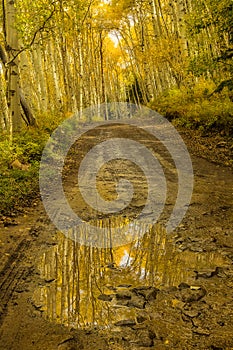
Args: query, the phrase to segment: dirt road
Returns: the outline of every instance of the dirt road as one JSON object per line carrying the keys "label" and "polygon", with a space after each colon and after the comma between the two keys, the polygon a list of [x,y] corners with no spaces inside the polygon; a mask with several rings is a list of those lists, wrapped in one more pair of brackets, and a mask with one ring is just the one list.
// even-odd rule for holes
{"label": "dirt road", "polygon": [[[34,202],[34,207],[26,210],[24,215],[18,218],[16,226],[0,227],[0,246],[1,252],[0,271],[0,350],[62,349],[85,349],[117,350],[124,349],[233,349],[233,182],[232,171],[227,167],[214,164],[195,155],[193,144],[186,140],[192,159],[195,179],[192,199],[186,215],[174,233],[168,235],[163,226],[172,211],[174,199],[177,195],[177,174],[174,170],[174,162],[163,146],[145,133],[146,125],[144,121],[144,130],[136,133],[134,127],[114,125],[96,128],[85,134],[73,147],[65,165],[64,176],[64,191],[73,209],[83,220],[111,231],[116,226],[132,223],[131,227],[134,241],[125,241],[121,247],[103,248],[81,245],[58,232],[49,219],[40,200]],[[146,203],[147,181],[139,167],[126,160],[106,163],[98,175],[98,190],[105,199],[111,201],[116,198],[116,183],[126,174],[134,186],[135,194],[129,206],[115,215],[103,215],[86,204],[77,188],[77,170],[81,161],[94,145],[113,137],[130,138],[148,147],[162,163],[168,187],[168,196],[158,224],[150,227],[145,235],[140,235],[143,225],[134,221]],[[86,237],[89,233],[81,227],[78,237]]]}

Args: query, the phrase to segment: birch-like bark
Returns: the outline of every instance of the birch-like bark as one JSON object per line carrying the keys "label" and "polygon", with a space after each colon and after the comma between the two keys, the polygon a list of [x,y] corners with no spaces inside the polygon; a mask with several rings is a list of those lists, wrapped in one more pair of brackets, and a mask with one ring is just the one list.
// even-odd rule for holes
{"label": "birch-like bark", "polygon": [[4,0],[5,17],[6,31],[6,47],[8,54],[9,63],[7,65],[8,82],[7,91],[7,99],[9,108],[10,122],[10,133],[19,132],[21,128],[22,123],[20,106],[19,81],[19,59],[15,57],[19,49],[18,36],[17,31],[15,27],[16,9],[16,0]]}

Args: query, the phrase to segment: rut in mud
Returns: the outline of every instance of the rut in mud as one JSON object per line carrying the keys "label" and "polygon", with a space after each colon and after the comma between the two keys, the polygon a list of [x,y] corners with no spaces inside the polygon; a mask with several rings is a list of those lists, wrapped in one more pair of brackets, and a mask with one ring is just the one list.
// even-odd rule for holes
{"label": "rut in mud", "polygon": [[[105,227],[111,238],[118,237],[114,227],[127,224],[130,228],[130,239],[119,246],[103,248],[95,246],[82,245],[82,240],[88,236],[88,229],[81,227],[75,232],[70,232],[71,239],[58,232],[48,218],[40,201],[24,217],[18,218],[17,226],[1,228],[1,264],[0,283],[1,287],[0,306],[1,319],[0,338],[0,350],[60,349],[99,349],[103,350],[138,349],[233,349],[233,264],[233,218],[232,207],[233,179],[231,170],[192,156],[195,179],[193,197],[186,216],[174,233],[168,235],[163,224],[171,213],[177,192],[176,175],[173,161],[158,142],[147,137],[144,131],[135,134],[133,129],[126,126],[113,125],[106,127],[93,129],[75,144],[65,165],[64,178],[64,190],[71,206],[86,222],[98,227]],[[134,185],[136,194],[126,212],[115,215],[100,215],[98,211],[92,211],[82,198],[77,185],[77,170],[81,160],[92,146],[110,137],[129,137],[144,144],[160,157],[165,169],[168,186],[168,196],[158,224],[148,226],[145,235],[143,224],[136,221],[137,215],[145,204],[147,183],[139,169],[128,161],[108,162],[98,176],[98,191],[109,200],[114,200],[116,193],[116,183],[126,174]]]}

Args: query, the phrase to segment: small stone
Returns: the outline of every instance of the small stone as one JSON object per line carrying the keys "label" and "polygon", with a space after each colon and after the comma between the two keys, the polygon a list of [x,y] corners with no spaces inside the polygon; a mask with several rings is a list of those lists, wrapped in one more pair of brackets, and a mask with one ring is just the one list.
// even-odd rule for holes
{"label": "small stone", "polygon": [[188,318],[193,318],[198,316],[199,315],[199,311],[195,310],[183,310],[182,312],[184,315],[190,317]]}
{"label": "small stone", "polygon": [[181,289],[186,289],[191,287],[186,283],[183,282],[179,284],[178,288]]}
{"label": "small stone", "polygon": [[124,327],[131,327],[136,325],[136,324],[135,320],[131,319],[127,319],[129,320],[122,320],[115,323],[114,324],[115,326]]}
{"label": "small stone", "polygon": [[121,306],[125,307],[128,306],[129,301],[127,300],[129,299],[121,299],[117,301],[116,306]]}
{"label": "small stone", "polygon": [[111,302],[113,298],[113,296],[112,295],[102,294],[98,296],[98,299],[102,301]]}
{"label": "small stone", "polygon": [[117,289],[113,286],[109,285],[105,287],[108,288],[110,290],[116,291]]}
{"label": "small stone", "polygon": [[203,298],[206,294],[206,290],[204,288],[200,287],[200,289],[194,290],[190,288],[191,289],[184,289],[180,291],[180,295],[176,297],[181,298],[182,302],[188,303],[196,301],[198,301]]}
{"label": "small stone", "polygon": [[137,295],[142,296],[146,299],[144,300],[150,301],[155,300],[158,292],[159,290],[157,288],[153,287],[149,287],[145,286],[147,287],[141,287],[133,288],[132,291],[137,294]]}
{"label": "small stone", "polygon": [[51,278],[49,279],[45,279],[45,283],[51,283],[55,281],[55,278]]}
{"label": "small stone", "polygon": [[137,323],[142,323],[146,321],[148,319],[146,317],[139,315],[141,316],[137,316],[136,321],[137,319]]}
{"label": "small stone", "polygon": [[216,268],[215,272],[216,276],[221,277],[226,277],[226,272],[225,272],[223,267],[216,267]]}
{"label": "small stone", "polygon": [[207,330],[200,327],[196,328],[194,328],[193,331],[193,333],[197,333],[196,334],[209,336],[210,334],[211,333]]}
{"label": "small stone", "polygon": [[210,278],[216,276],[221,277],[225,275],[224,272],[224,268],[222,267],[216,267],[215,270],[209,270],[198,272],[199,271],[194,271],[196,274],[196,279],[201,278]]}
{"label": "small stone", "polygon": [[179,309],[183,309],[185,305],[186,304],[181,301],[177,299],[173,299],[172,302],[172,307],[175,308]]}
{"label": "small stone", "polygon": [[127,305],[128,307],[132,307],[140,309],[144,309],[146,304],[146,301],[142,300],[142,299],[137,297],[133,297],[132,299],[128,301]]}
{"label": "small stone", "polygon": [[131,284],[121,284],[116,287],[120,288],[129,288],[133,285]]}
{"label": "small stone", "polygon": [[33,307],[37,310],[41,310],[44,306],[40,301],[34,301],[32,304]]}
{"label": "small stone", "polygon": [[199,252],[199,253],[203,252],[203,248],[199,246],[191,246],[189,247],[190,251],[195,252]]}
{"label": "small stone", "polygon": [[201,278],[206,278],[204,279],[211,278],[213,275],[213,271],[209,271],[203,272],[194,271],[196,274],[196,279]]}
{"label": "small stone", "polygon": [[116,295],[116,299],[119,300],[127,300],[131,299],[132,295],[130,292],[126,291],[122,292],[118,292]]}
{"label": "small stone", "polygon": [[151,347],[155,344],[154,343],[153,339],[157,337],[156,336],[154,332],[150,330],[144,329],[140,331],[139,330],[138,336],[138,340],[136,340],[135,345],[142,347]]}
{"label": "small stone", "polygon": [[72,337],[73,338],[69,338],[63,341],[58,345],[57,349],[60,350],[78,350],[83,349],[83,348],[82,344],[77,344],[76,340]]}
{"label": "small stone", "polygon": [[192,290],[199,290],[202,288],[199,286],[195,286],[191,285],[190,288]]}

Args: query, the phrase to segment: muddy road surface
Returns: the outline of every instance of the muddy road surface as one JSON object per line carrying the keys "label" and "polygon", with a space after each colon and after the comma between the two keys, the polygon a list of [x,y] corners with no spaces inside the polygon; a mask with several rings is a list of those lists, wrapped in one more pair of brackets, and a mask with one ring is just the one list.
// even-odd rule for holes
{"label": "muddy road surface", "polygon": [[[0,269],[0,350],[69,350],[82,349],[86,350],[161,349],[233,349],[233,178],[231,169],[196,157],[188,138],[185,139],[192,158],[194,177],[194,186],[192,198],[186,214],[175,230],[168,234],[165,225],[171,215],[178,192],[177,187],[178,176],[173,159],[162,143],[146,132],[152,126],[144,121],[143,130],[136,130],[131,126],[118,124],[96,127],[83,134],[69,152],[63,172],[64,192],[72,209],[89,226],[82,225],[65,235],[57,230],[46,213],[41,200],[35,201],[33,208],[28,208],[22,216],[17,218],[14,226],[0,226],[0,250],[1,254]],[[77,173],[82,160],[92,147],[111,138],[127,138],[139,143],[151,151],[161,164],[167,187],[166,199],[157,223],[149,225],[147,221],[137,220],[147,202],[148,193],[159,187],[149,188],[154,175],[153,168],[145,175],[138,165],[127,159],[108,160],[101,168],[97,177],[97,190],[105,201],[115,201],[117,197],[116,187],[120,180],[127,178],[133,185],[134,193],[127,208],[102,214],[98,202],[94,208],[86,203],[79,188]],[[115,150],[113,146],[99,154],[104,160],[108,159],[104,154],[114,154]],[[105,235],[90,233],[90,225],[98,231],[104,228]],[[151,210],[149,206],[142,217],[149,217]],[[127,195],[128,187],[122,186],[122,194]],[[116,229],[126,226],[128,232]],[[63,215],[62,209],[57,215]]]}

